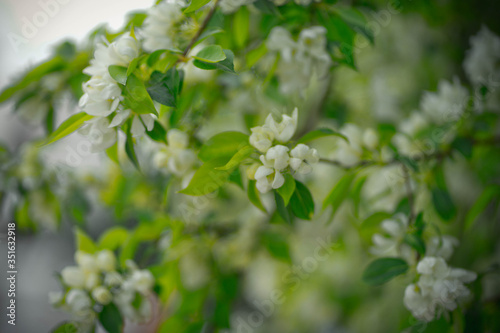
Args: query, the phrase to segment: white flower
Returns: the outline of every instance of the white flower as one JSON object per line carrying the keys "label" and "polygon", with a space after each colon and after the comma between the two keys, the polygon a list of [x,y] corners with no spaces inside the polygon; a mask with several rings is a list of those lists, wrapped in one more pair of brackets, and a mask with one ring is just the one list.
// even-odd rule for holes
{"label": "white flower", "polygon": [[298,144],[295,148],[291,150],[290,155],[291,155],[290,162],[290,167],[298,173],[303,174],[309,174],[312,170],[312,165],[313,165],[319,162],[319,157],[318,153],[316,149],[312,149],[304,144]]}
{"label": "white flower", "polygon": [[98,267],[97,268],[96,261],[94,255],[80,251],[76,251],[74,257],[75,261],[81,269],[85,272],[90,272],[97,271]]}
{"label": "white flower", "polygon": [[152,274],[149,270],[137,270],[132,273],[132,274],[130,278],[131,283],[132,283],[136,291],[137,291],[143,295],[148,295],[151,291],[154,285],[154,278]]}
{"label": "white flower", "polygon": [[83,89],[84,93],[79,101],[79,106],[89,115],[105,117],[116,111],[121,100],[121,90],[116,82],[108,75],[104,77],[93,77],[88,81],[83,84]]}
{"label": "white flower", "polygon": [[402,214],[396,214],[393,218],[385,220],[381,223],[381,229],[383,230],[384,234],[375,233],[372,237],[372,241],[375,245],[370,248],[370,252],[378,256],[402,256],[409,259],[411,255],[411,248],[407,245],[402,243],[406,234],[408,226],[408,218]]}
{"label": "white flower", "polygon": [[84,285],[85,289],[90,290],[94,289],[95,288],[101,284],[101,279],[99,274],[95,272],[84,272],[84,278],[85,280]]}
{"label": "white flower", "polygon": [[453,253],[455,247],[459,246],[459,241],[454,237],[447,235],[441,236],[443,237],[436,236],[430,239],[427,245],[426,252],[426,256],[432,256],[441,257],[446,260],[450,259]]}
{"label": "white flower", "polygon": [[185,5],[185,1],[164,1],[153,7],[148,10],[146,19],[144,21],[142,32],[144,39],[143,46],[146,51],[151,52],[162,49],[177,49],[181,47],[181,41],[189,38],[182,35],[185,34],[185,30],[189,29],[189,22],[183,13],[182,10]]}
{"label": "white flower", "polygon": [[371,128],[369,128],[364,131],[362,140],[365,147],[369,149],[374,150],[378,147],[379,143],[379,138],[377,132]]}
{"label": "white flower", "polygon": [[259,126],[251,128],[252,135],[251,133],[249,140],[251,145],[260,151],[264,153],[271,147],[274,139],[274,132],[270,129],[264,126]]}
{"label": "white flower", "polygon": [[414,136],[424,129],[429,125],[428,121],[419,111],[413,111],[411,115],[403,120],[399,125],[399,131],[410,136]]}
{"label": "white flower", "polygon": [[276,140],[283,143],[289,141],[295,133],[297,127],[298,115],[298,110],[296,107],[293,112],[291,117],[287,115],[282,115],[282,121],[278,123],[274,119],[270,113],[267,118],[264,126],[270,129],[274,134]]}
{"label": "white flower", "polygon": [[122,125],[128,118],[131,113],[131,110],[129,109],[123,110],[121,106],[121,104],[115,112],[115,114],[109,126],[109,128],[110,128]]}
{"label": "white flower", "polygon": [[109,250],[106,249],[101,251],[96,255],[96,264],[99,269],[104,272],[111,272],[115,270],[116,266],[116,258],[113,252]]}
{"label": "white flower", "polygon": [[500,38],[489,30],[487,27],[483,26],[477,35],[470,38],[471,48],[467,53],[463,65],[465,72],[472,83],[477,86],[482,86],[491,87],[494,83],[498,84],[500,77]]}
{"label": "white flower", "polygon": [[105,274],[104,280],[104,284],[107,286],[111,287],[120,286],[123,282],[123,278],[118,272],[114,271],[110,271]]}
{"label": "white flower", "polygon": [[457,78],[452,83],[443,80],[439,82],[438,91],[437,93],[429,92],[425,92],[421,100],[420,105],[421,109],[434,123],[441,124],[458,120],[463,113],[467,105],[469,94],[466,88],[461,85]]}
{"label": "white flower", "polygon": [[110,122],[106,117],[95,117],[85,122],[86,126],[85,126],[78,131],[81,134],[87,136],[87,137],[91,144],[91,152],[97,152],[102,151],[112,146],[116,142],[117,138],[117,133],[115,128],[109,128]]}
{"label": "white flower", "polygon": [[52,306],[56,306],[60,304],[63,300],[64,298],[64,294],[60,291],[52,291],[48,293],[49,302]]}
{"label": "white flower", "polygon": [[335,158],[339,161],[346,165],[352,165],[357,163],[361,160],[363,153],[363,131],[359,127],[354,124],[345,124],[340,131],[350,141],[339,140],[335,152]]}
{"label": "white flower", "polygon": [[261,156],[261,161],[265,166],[269,166],[273,168],[278,171],[285,169],[288,165],[289,159],[288,151],[289,151],[288,147],[281,145],[276,145],[269,149],[266,154],[264,159],[264,155]]}
{"label": "white flower", "polygon": [[65,284],[73,288],[80,288],[84,287],[85,283],[85,276],[83,271],[80,267],[74,266],[69,266],[64,268],[61,272],[62,279],[64,283]]}
{"label": "white flower", "polygon": [[177,129],[170,129],[167,134],[167,139],[168,145],[165,149],[161,150],[154,155],[154,162],[158,168],[165,168],[170,172],[180,177],[188,175],[192,169],[197,160],[196,155],[192,150],[188,148],[189,142],[189,138],[187,134]]}
{"label": "white flower", "polygon": [[467,271],[463,269],[449,268],[444,259],[440,257],[428,257],[422,259],[417,266],[417,271],[420,275],[418,282],[410,285],[405,289],[404,304],[416,318],[427,322],[431,321],[444,310],[452,311],[456,309],[459,302],[470,295],[470,291],[465,287],[465,283],[469,283],[475,280],[477,276],[474,272]]}
{"label": "white flower", "polygon": [[106,288],[102,286],[99,286],[92,290],[92,298],[99,303],[104,305],[108,304],[112,301],[113,297],[110,291]]}
{"label": "white flower", "polygon": [[90,310],[91,312],[91,306],[92,302],[90,298],[86,292],[80,289],[72,289],[67,293],[65,303],[69,308],[70,312],[78,316],[83,316],[87,315]]}

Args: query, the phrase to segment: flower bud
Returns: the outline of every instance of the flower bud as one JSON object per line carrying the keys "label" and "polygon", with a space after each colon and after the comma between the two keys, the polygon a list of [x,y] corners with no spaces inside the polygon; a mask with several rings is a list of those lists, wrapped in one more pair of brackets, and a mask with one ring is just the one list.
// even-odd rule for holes
{"label": "flower bud", "polygon": [[92,295],[93,299],[99,303],[104,305],[109,304],[112,300],[113,297],[110,291],[106,288],[102,286],[98,286],[92,290]]}
{"label": "flower bud", "polygon": [[84,286],[85,282],[85,277],[83,272],[81,268],[76,266],[69,266],[64,268],[61,272],[62,279],[65,284],[73,288],[80,288]]}
{"label": "flower bud", "polygon": [[97,254],[96,261],[97,267],[102,271],[107,272],[114,271],[116,267],[116,258],[113,252],[109,250],[106,249],[101,251]]}

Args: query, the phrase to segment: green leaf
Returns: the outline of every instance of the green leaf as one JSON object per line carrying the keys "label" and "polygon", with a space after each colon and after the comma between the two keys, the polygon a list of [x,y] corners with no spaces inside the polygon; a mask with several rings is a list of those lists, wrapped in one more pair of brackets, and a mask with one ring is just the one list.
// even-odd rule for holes
{"label": "green leaf", "polygon": [[379,226],[379,224],[383,221],[392,217],[392,214],[385,212],[377,212],[367,217],[363,222],[362,221],[361,228],[366,229],[373,229]]}
{"label": "green leaf", "polygon": [[323,203],[323,209],[330,205],[333,207],[333,211],[335,215],[335,213],[342,203],[346,198],[346,194],[348,193],[352,183],[355,178],[356,174],[354,173],[348,173],[343,176],[340,180],[335,186],[326,198]]}
{"label": "green leaf", "polygon": [[109,229],[99,237],[98,245],[99,249],[108,249],[113,251],[120,247],[126,240],[129,234],[128,230],[122,227],[114,227]]}
{"label": "green leaf", "polygon": [[265,213],[267,213],[267,212],[260,199],[260,195],[256,187],[256,181],[254,180],[249,180],[247,190],[247,194],[249,199],[252,204]]}
{"label": "green leaf", "polygon": [[273,191],[274,193],[276,205],[276,209],[278,213],[279,216],[286,222],[290,224],[292,220],[290,212],[285,205],[284,202],[283,198],[279,195],[277,191]]}
{"label": "green leaf", "polygon": [[479,197],[470,209],[467,214],[465,220],[465,226],[466,230],[471,228],[474,224],[477,219],[480,215],[487,207],[490,202],[496,197],[500,197],[500,186],[496,185],[491,185],[486,187]]}
{"label": "green leaf", "polygon": [[216,168],[219,170],[229,170],[234,168],[240,165],[240,163],[248,157],[254,152],[254,148],[252,146],[248,145],[243,147],[224,165],[224,166]]}
{"label": "green leaf", "polygon": [[189,13],[195,11],[209,3],[212,0],[192,0],[190,4],[184,11],[184,13]]}
{"label": "green leaf", "polygon": [[71,322],[64,322],[60,324],[51,331],[53,333],[77,333],[80,331],[79,330],[75,323]]}
{"label": "green leaf", "polygon": [[166,73],[162,73],[158,71],[155,71],[151,74],[147,90],[152,99],[163,105],[172,107],[176,107],[177,103],[178,96],[181,92],[184,76],[184,71],[179,71],[175,68],[170,68]]}
{"label": "green leaf", "polygon": [[436,211],[440,216],[443,220],[448,221],[453,218],[456,214],[456,208],[447,190],[439,188],[433,188],[431,192],[433,204]]}
{"label": "green leaf", "polygon": [[282,187],[278,188],[276,191],[280,194],[284,201],[284,206],[288,206],[290,200],[296,188],[296,183],[294,177],[289,174],[285,174],[284,177],[285,177],[285,181]]}
{"label": "green leaf", "polygon": [[135,112],[141,114],[148,114],[152,113],[158,116],[158,113],[155,108],[152,100],[144,84],[135,74],[132,74],[128,77],[124,93],[124,104]]}
{"label": "green leaf", "polygon": [[367,23],[366,19],[362,13],[358,10],[354,8],[350,7],[340,7],[336,6],[338,7],[334,7],[334,11],[345,21],[352,25],[364,27]]}
{"label": "green leaf", "polygon": [[3,90],[0,96],[0,104],[11,98],[14,94],[23,89],[33,82],[37,82],[44,76],[50,73],[63,69],[66,65],[64,60],[61,56],[57,56],[47,61],[32,69],[19,81]]}
{"label": "green leaf", "polygon": [[224,60],[215,63],[211,63],[203,61],[196,59],[193,61],[193,65],[201,69],[208,70],[213,70],[218,69],[227,72],[235,74],[234,67],[233,58],[234,60],[234,53],[230,50],[224,49],[223,51],[226,57]]}
{"label": "green leaf", "polygon": [[121,314],[117,306],[113,303],[108,303],[110,304],[104,305],[102,311],[98,315],[99,320],[104,329],[109,333],[122,333],[123,331],[124,322]]}
{"label": "green leaf", "polygon": [[309,142],[322,137],[329,136],[335,136],[339,137],[343,139],[347,142],[349,142],[348,138],[346,137],[342,134],[331,129],[327,128],[322,128],[310,132],[306,134],[302,137],[299,139],[298,143],[304,143]]}
{"label": "green leaf", "polygon": [[253,49],[246,54],[246,65],[249,69],[250,68],[256,64],[261,58],[267,54],[268,50],[266,44],[267,43],[262,42],[259,46]]}
{"label": "green leaf", "polygon": [[119,164],[118,151],[118,142],[117,142],[110,147],[106,149],[106,155],[114,162],[118,164]]}
{"label": "green leaf", "polygon": [[131,126],[128,126],[126,133],[125,149],[126,153],[130,160],[136,168],[139,172],[140,170],[140,166],[136,153],[135,154],[134,143],[133,138],[131,132]]}
{"label": "green leaf", "polygon": [[224,32],[224,30],[219,28],[210,28],[212,29],[207,28],[207,29],[203,31],[203,32],[198,38],[194,44],[193,47],[197,45],[207,38],[216,34],[219,34]]}
{"label": "green leaf", "polygon": [[426,247],[424,242],[421,237],[420,237],[415,234],[406,234],[404,238],[404,243],[408,244],[410,246],[414,249],[421,255],[425,255],[426,249]]}
{"label": "green leaf", "polygon": [[112,65],[108,67],[108,71],[112,78],[119,83],[123,85],[125,85],[126,84],[128,75],[127,74],[128,69],[125,67],[116,65]]}
{"label": "green leaf", "polygon": [[150,132],[146,130],[146,134],[152,139],[155,141],[160,142],[167,144],[166,135],[167,133],[163,126],[157,121],[155,119],[153,128]]}
{"label": "green leaf", "polygon": [[290,206],[294,215],[302,219],[309,220],[311,219],[314,213],[314,202],[311,194],[307,187],[299,181],[295,181],[296,187],[294,192],[290,200]]}
{"label": "green leaf", "polygon": [[135,58],[130,62],[126,73],[127,77],[131,75],[135,70],[137,67],[140,60],[144,58],[144,56]]}
{"label": "green leaf", "polygon": [[407,263],[403,259],[397,258],[380,258],[370,263],[364,272],[362,278],[365,283],[372,285],[378,285],[383,284],[389,281],[395,277],[399,275],[403,274],[407,271],[409,267]]}
{"label": "green leaf", "polygon": [[93,118],[93,116],[89,115],[84,112],[80,112],[71,116],[67,119],[53,132],[50,135],[47,139],[41,146],[47,145],[55,142],[63,138],[77,130],[84,124],[84,122],[89,120]]}
{"label": "green leaf", "polygon": [[463,137],[458,137],[452,142],[451,146],[462,154],[465,158],[469,159],[472,157],[473,143],[472,139],[467,138]]}
{"label": "green leaf", "polygon": [[97,251],[97,247],[91,238],[82,230],[78,228],[75,228],[75,232],[76,244],[77,250],[82,251],[88,253],[94,253]]}
{"label": "green leaf", "polygon": [[233,34],[235,42],[238,48],[243,48],[248,40],[249,35],[249,31],[250,13],[246,7],[241,7],[235,14],[233,20],[233,29],[234,33]]}
{"label": "green leaf", "polygon": [[271,231],[265,231],[262,236],[262,241],[264,245],[272,256],[279,260],[284,261],[288,263],[292,262],[288,242],[286,238],[282,233]]}
{"label": "green leaf", "polygon": [[218,170],[217,167],[221,166],[225,161],[225,159],[217,158],[212,160],[205,162],[195,173],[188,186],[184,189],[177,193],[181,193],[193,196],[199,196],[207,194],[213,192],[219,188],[227,182],[229,178],[230,172],[223,170]]}
{"label": "green leaf", "polygon": [[201,61],[211,63],[216,63],[226,59],[226,55],[220,45],[209,45],[198,52],[196,56],[192,56],[194,58]]}
{"label": "green leaf", "polygon": [[240,132],[232,131],[228,131],[217,134],[208,140],[202,147],[198,156],[204,162],[208,161],[212,159],[221,158],[227,158],[226,163],[234,155],[244,146],[248,145],[249,139],[248,135]]}

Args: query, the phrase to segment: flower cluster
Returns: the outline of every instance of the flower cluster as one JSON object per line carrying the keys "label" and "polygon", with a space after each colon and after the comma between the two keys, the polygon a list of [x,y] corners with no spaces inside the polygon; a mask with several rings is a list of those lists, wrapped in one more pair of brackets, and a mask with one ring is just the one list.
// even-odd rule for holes
{"label": "flower cluster", "polygon": [[339,141],[334,154],[336,159],[342,163],[349,166],[358,163],[364,158],[371,158],[374,153],[378,153],[381,159],[385,160],[389,157],[389,153],[386,149],[386,147],[379,152],[377,149],[379,145],[379,138],[377,132],[371,128],[363,130],[354,124],[349,123],[343,126],[340,131],[348,140],[339,140]]}
{"label": "flower cluster", "polygon": [[408,218],[403,214],[396,214],[393,218],[382,221],[381,226],[383,233],[377,233],[372,236],[372,241],[374,245],[370,250],[375,256],[386,256],[390,257],[401,256],[408,260],[411,259],[411,247],[404,243],[404,239],[408,228]]}
{"label": "flower cluster", "polygon": [[433,320],[446,310],[451,311],[455,310],[460,302],[469,296],[470,292],[464,284],[475,280],[477,276],[475,273],[463,269],[453,268],[449,267],[443,258],[437,257],[427,256],[420,261],[417,266],[417,271],[420,275],[418,280],[415,284],[411,284],[406,288],[404,298],[404,304],[412,313],[415,318],[428,322]]}
{"label": "flower cluster", "polygon": [[308,86],[311,77],[313,73],[320,77],[325,76],[328,72],[332,62],[326,47],[327,42],[326,37],[326,29],[321,26],[314,26],[301,31],[297,41],[293,39],[289,31],[281,27],[275,27],[271,32],[266,43],[269,50],[279,52],[281,58],[280,59],[277,72],[280,78],[282,91],[286,94],[302,91]]}
{"label": "flower cluster", "polygon": [[252,133],[249,138],[250,144],[263,153],[259,158],[263,165],[257,167],[254,177],[256,181],[256,187],[262,193],[266,193],[272,189],[276,189],[280,187],[284,184],[285,180],[282,172],[289,167],[292,170],[300,174],[306,174],[312,171],[312,165],[317,163],[319,160],[318,152],[304,144],[299,144],[291,150],[286,146],[281,144],[273,145],[276,140],[279,143],[285,143],[289,141],[296,131],[298,116],[298,110],[294,109],[291,117],[287,115],[282,115],[282,121],[278,123],[274,119],[270,113],[263,126],[251,128]]}
{"label": "flower cluster", "polygon": [[123,315],[133,321],[143,321],[151,315],[151,305],[146,299],[151,294],[155,279],[149,270],[139,270],[134,262],[127,260],[127,269],[124,273],[118,269],[116,257],[111,250],[103,250],[94,254],[77,251],[75,255],[76,266],[65,267],[61,272],[61,279],[66,292],[53,292],[49,295],[50,301],[54,306],[59,307],[72,314],[78,321],[88,323],[93,321],[100,307],[113,303],[118,307]]}
{"label": "flower cluster", "polygon": [[[109,66],[114,65],[128,67],[129,63],[140,54],[140,44],[136,39],[129,34],[124,34],[108,45],[102,44],[98,44],[94,54],[94,58],[90,62],[90,66],[84,69],[84,72],[92,77],[83,85],[84,94],[79,101],[79,106],[88,114],[95,117],[86,122],[86,126],[80,130],[80,133],[87,136],[92,144],[92,151],[101,151],[110,147],[116,142],[117,136],[115,127],[124,123],[131,114],[131,110],[125,108],[121,102],[123,101],[122,91],[118,83],[111,76],[109,72]],[[154,119],[152,115],[146,114],[134,117],[131,131],[134,136],[139,136],[143,134],[145,130],[144,126],[151,130],[154,123]],[[112,116],[111,120],[108,118]]]}
{"label": "flower cluster", "polygon": [[162,2],[148,10],[146,18],[143,25],[142,34],[144,38],[143,46],[146,51],[151,52],[162,49],[166,49],[177,50],[184,47],[187,42],[191,39],[195,32],[196,28],[192,20],[188,19],[184,14],[182,10],[186,6],[186,2],[182,0],[171,0]]}
{"label": "flower cluster", "polygon": [[[442,80],[438,86],[438,92],[424,92],[420,102],[420,108],[421,112],[417,111],[413,113],[399,124],[399,133],[395,134],[392,141],[400,153],[411,156],[418,154],[424,149],[425,145],[417,139],[421,133],[432,125],[436,126],[440,126],[456,122],[464,113],[468,104],[469,96],[468,90],[460,84],[459,80],[455,78],[453,83]],[[443,140],[450,141],[454,136],[453,131],[449,131],[447,136],[443,136]]]}
{"label": "flower cluster", "polygon": [[157,152],[154,157],[154,162],[158,168],[164,168],[176,176],[182,177],[190,173],[197,159],[195,154],[192,150],[188,148],[189,144],[189,138],[187,134],[177,129],[170,129],[167,134],[167,139],[168,145]]}

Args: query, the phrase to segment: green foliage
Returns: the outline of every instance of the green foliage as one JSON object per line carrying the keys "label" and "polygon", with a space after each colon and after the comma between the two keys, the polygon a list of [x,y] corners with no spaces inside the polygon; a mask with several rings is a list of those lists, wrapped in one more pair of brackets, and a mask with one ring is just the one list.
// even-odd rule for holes
{"label": "green foliage", "polygon": [[240,149],[248,144],[248,135],[238,132],[229,131],[220,133],[207,140],[200,150],[198,157],[203,161],[208,161],[214,159],[226,159],[228,160],[237,153]]}
{"label": "green foliage", "polygon": [[102,310],[98,316],[101,324],[105,330],[109,333],[119,333],[123,332],[124,323],[120,312],[118,308],[113,302],[109,304],[104,306]]}
{"label": "green foliage", "polygon": [[71,116],[66,120],[53,132],[50,135],[47,139],[42,145],[47,145],[55,142],[63,138],[77,130],[82,126],[83,126],[84,122],[89,120],[94,117],[83,112],[81,112]]}
{"label": "green foliage", "polygon": [[221,165],[224,163],[225,159],[219,157],[206,162],[205,162],[196,172],[187,187],[179,192],[180,193],[195,196],[199,196],[208,194],[215,191],[227,182],[229,178],[229,172],[225,170],[220,170]]}
{"label": "green foliage", "polygon": [[362,277],[364,282],[371,285],[380,285],[385,283],[397,276],[403,274],[407,271],[409,267],[407,263],[403,259],[397,258],[381,258],[375,260],[368,265],[364,272]]}

